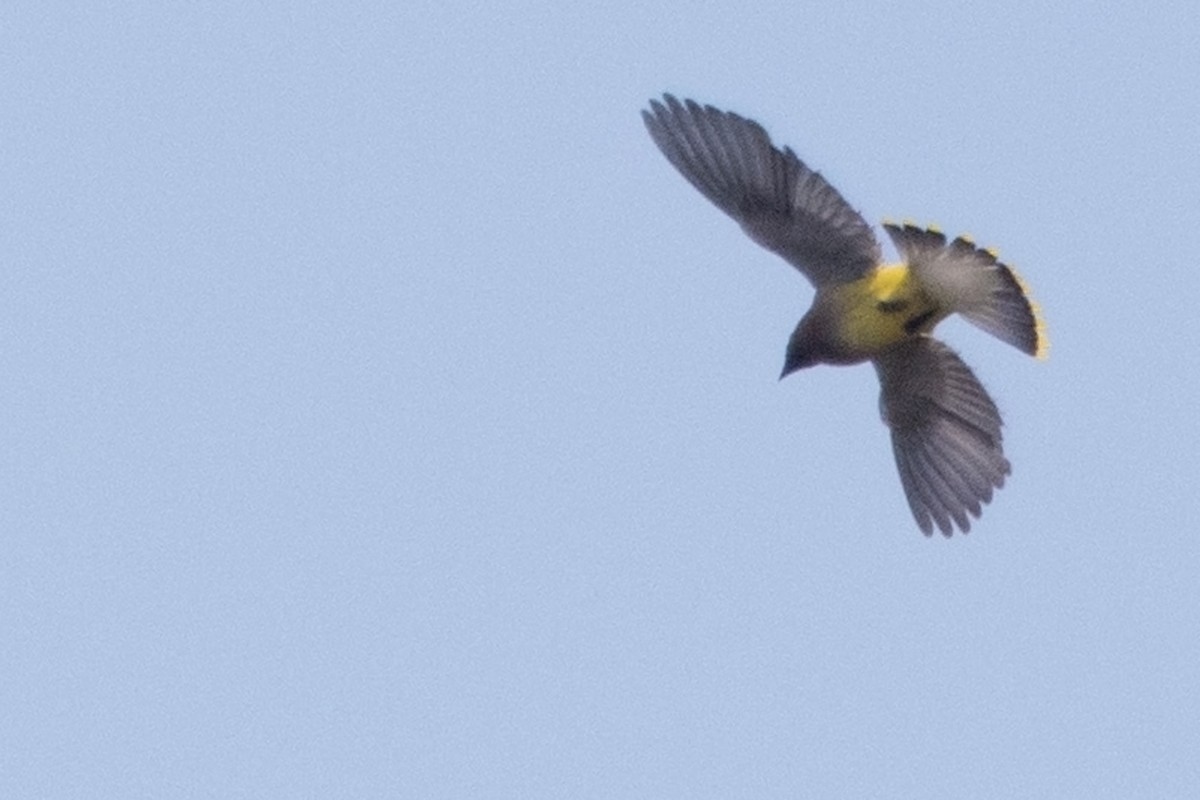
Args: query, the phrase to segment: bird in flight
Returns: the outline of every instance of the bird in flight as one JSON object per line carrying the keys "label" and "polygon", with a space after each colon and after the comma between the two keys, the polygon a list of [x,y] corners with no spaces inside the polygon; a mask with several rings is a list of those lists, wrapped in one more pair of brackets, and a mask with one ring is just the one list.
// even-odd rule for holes
{"label": "bird in flight", "polygon": [[1001,417],[993,400],[960,356],[931,334],[938,323],[954,313],[1028,354],[1044,359],[1048,345],[1041,314],[1018,273],[963,235],[950,241],[937,229],[883,223],[902,260],[887,264],[870,226],[819,173],[809,168],[790,148],[777,149],[762,126],[737,114],[668,95],[641,112],[649,133],[666,158],[700,192],[739,224],[755,242],[783,257],[815,286],[815,298],[789,339],[781,378],[817,363],[844,365],[872,361],[881,382],[880,411],[889,430],[903,489],[916,523],[927,536],[937,527],[944,536],[966,531],[1012,470],[1002,448]]}

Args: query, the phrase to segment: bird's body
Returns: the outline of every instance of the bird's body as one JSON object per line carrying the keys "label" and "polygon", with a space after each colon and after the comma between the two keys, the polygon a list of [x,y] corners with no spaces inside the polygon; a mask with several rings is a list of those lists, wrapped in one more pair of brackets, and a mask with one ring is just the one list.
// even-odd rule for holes
{"label": "bird's body", "polygon": [[755,241],[785,258],[811,280],[817,290],[812,304],[789,339],[782,376],[819,363],[845,365],[872,361],[881,379],[881,412],[892,433],[893,448],[905,493],[918,524],[929,535],[935,525],[948,537],[956,526],[966,533],[972,516],[978,516],[1011,469],[1002,449],[1000,413],[977,379],[953,351],[930,335],[937,324],[954,313],[1031,355],[1044,356],[1047,346],[1042,320],[1019,276],[988,250],[978,248],[966,236],[949,241],[937,230],[885,223],[885,229],[901,254],[901,262],[885,263],[871,228],[834,188],[787,149],[776,148],[760,125],[737,115],[667,95],[643,114],[648,130],[668,160],[702,193],[739,223]]}
{"label": "bird's body", "polygon": [[905,263],[881,264],[862,278],[848,283],[834,284],[819,290],[821,297],[813,305],[832,320],[829,332],[833,349],[840,355],[828,359],[829,363],[844,364],[858,363],[888,349],[906,338],[928,332],[946,315],[928,295]]}

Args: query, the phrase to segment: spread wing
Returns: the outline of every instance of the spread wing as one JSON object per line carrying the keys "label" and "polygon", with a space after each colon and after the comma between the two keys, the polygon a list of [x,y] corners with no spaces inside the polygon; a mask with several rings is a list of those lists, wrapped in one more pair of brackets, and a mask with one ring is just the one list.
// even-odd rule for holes
{"label": "spread wing", "polygon": [[965,363],[946,345],[925,335],[908,340],[874,359],[882,386],[881,413],[891,432],[893,449],[903,487],[915,519],[925,534],[931,535],[934,523],[946,537],[952,535],[955,523],[964,533],[970,530],[970,516],[979,517],[982,505],[991,501],[993,490],[1002,487],[1011,467],[1002,450],[1001,418],[993,401]]}
{"label": "spread wing", "polygon": [[880,249],[869,225],[819,173],[808,168],[788,147],[781,151],[773,146],[765,130],[754,121],[688,100],[681,102],[669,94],[641,114],[656,145],[685,178],[718,207],[734,218],[756,242],[784,257],[816,286],[857,280],[879,263]]}

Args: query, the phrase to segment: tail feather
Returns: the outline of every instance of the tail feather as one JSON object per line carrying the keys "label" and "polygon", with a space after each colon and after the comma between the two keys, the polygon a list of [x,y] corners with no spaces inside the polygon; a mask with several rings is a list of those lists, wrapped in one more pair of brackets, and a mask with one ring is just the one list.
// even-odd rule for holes
{"label": "tail feather", "polygon": [[971,323],[1028,354],[1044,359],[1049,350],[1044,321],[1024,282],[1015,270],[999,261],[995,251],[978,247],[967,237],[961,236],[948,243],[945,236],[939,231],[908,224],[898,225],[885,223],[884,227],[922,285],[942,307],[961,314]]}

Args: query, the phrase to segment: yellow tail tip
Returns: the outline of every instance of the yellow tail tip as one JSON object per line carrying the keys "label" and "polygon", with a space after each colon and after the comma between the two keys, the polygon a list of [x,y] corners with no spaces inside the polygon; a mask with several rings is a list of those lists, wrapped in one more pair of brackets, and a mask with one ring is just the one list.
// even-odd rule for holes
{"label": "yellow tail tip", "polygon": [[1006,265],[1010,273],[1017,284],[1028,305],[1033,316],[1036,341],[1033,356],[1039,360],[1046,360],[1049,355],[1050,343],[1048,338],[1047,327],[1040,304],[1034,300],[1028,284],[1017,270],[1010,265]]}

